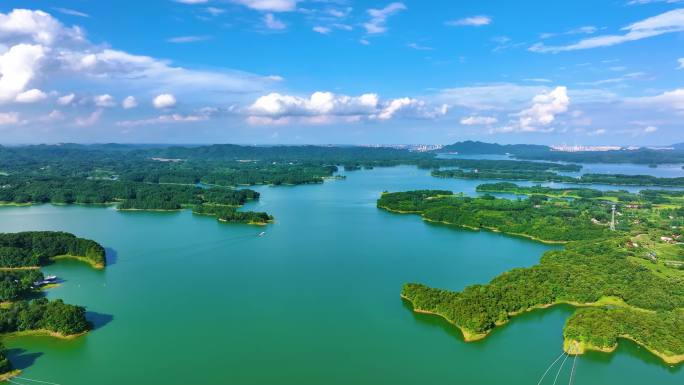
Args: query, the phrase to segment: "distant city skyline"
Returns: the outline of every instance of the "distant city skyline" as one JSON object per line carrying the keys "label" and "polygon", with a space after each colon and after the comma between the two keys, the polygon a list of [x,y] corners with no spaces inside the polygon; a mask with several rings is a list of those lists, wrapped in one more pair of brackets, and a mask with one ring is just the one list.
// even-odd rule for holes
{"label": "distant city skyline", "polygon": [[80,0],[5,0],[0,7],[0,143],[228,143],[251,144],[446,144],[467,140],[504,143],[531,143],[560,146],[566,151],[578,146],[665,146],[684,141],[684,1],[614,0],[561,2],[492,0],[488,2],[305,0],[167,0],[104,2]]}

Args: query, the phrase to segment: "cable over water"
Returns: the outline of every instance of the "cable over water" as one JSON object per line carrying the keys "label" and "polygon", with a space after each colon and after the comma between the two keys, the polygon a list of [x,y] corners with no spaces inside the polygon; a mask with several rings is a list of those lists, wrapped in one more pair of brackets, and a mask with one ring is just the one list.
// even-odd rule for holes
{"label": "cable over water", "polygon": [[564,364],[569,356],[570,355],[566,355],[561,364],[554,380],[553,385],[555,385],[556,384],[559,377],[561,371],[562,371]]}
{"label": "cable over water", "polygon": [[565,353],[566,352],[563,352],[556,358],[546,370],[539,380],[537,384],[538,385],[540,385],[545,377],[553,366],[556,364]]}

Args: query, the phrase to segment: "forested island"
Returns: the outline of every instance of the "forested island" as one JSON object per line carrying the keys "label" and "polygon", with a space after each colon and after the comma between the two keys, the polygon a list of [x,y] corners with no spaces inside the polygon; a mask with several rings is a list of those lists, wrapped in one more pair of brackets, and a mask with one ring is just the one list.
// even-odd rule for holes
{"label": "forested island", "polygon": [[578,177],[562,175],[552,171],[540,171],[521,169],[503,170],[498,169],[472,170],[457,169],[437,170],[432,171],[432,175],[436,177],[447,178],[473,179],[490,180],[515,180],[539,182],[556,182],[572,184],[593,184],[637,186],[681,187],[684,186],[684,177],[670,178],[658,177],[647,175],[605,174],[584,174]]}
{"label": "forested island", "polygon": [[671,237],[679,237],[682,215],[668,205],[653,205],[648,208],[618,203],[619,220],[613,232],[608,227],[612,204],[592,199],[558,199],[537,195],[518,200],[499,199],[489,196],[474,198],[454,195],[448,191],[425,190],[383,194],[378,201],[378,207],[395,212],[420,214],[424,219],[475,229],[485,229],[532,238],[544,242],[563,242],[564,249],[544,253],[539,264],[529,268],[514,269],[495,278],[488,284],[470,286],[459,292],[437,289],[414,283],[405,284],[400,295],[412,303],[415,311],[439,315],[461,329],[467,341],[483,338],[494,328],[509,321],[511,317],[526,311],[566,303],[580,307],[564,327],[565,347],[579,353],[589,349],[607,351],[614,349],[619,338],[629,338],[670,363],[684,362],[684,276],[679,265],[671,265],[659,259],[660,250],[648,243],[637,243],[637,237],[655,232],[654,237],[666,233]]}
{"label": "forested island", "polygon": [[[41,231],[14,233],[0,233],[0,318],[0,336],[17,335],[48,335],[61,338],[71,338],[87,332],[92,326],[86,319],[85,307],[67,304],[60,300],[49,300],[45,298],[32,299],[39,294],[45,278],[39,267],[61,258],[73,258],[87,263],[94,268],[102,269],[106,265],[105,249],[95,241],[76,237],[75,235],[63,232]],[[12,375],[19,374],[12,367],[4,352],[0,351],[0,378],[5,379]]]}

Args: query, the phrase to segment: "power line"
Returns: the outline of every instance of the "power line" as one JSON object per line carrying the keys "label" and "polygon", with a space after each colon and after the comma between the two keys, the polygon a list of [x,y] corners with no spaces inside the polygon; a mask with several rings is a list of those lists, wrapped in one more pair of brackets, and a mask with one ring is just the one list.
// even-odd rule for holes
{"label": "power line", "polygon": [[556,384],[561,371],[562,371],[563,367],[565,362],[569,356],[570,355],[566,355],[563,361],[562,361],[558,371],[555,377],[553,384],[554,385]]}
{"label": "power line", "polygon": [[540,385],[545,377],[553,366],[556,364],[565,353],[564,351],[561,355],[558,356],[546,370],[539,380],[537,385]]}
{"label": "power line", "polygon": [[61,385],[53,382],[51,382],[38,380],[21,377],[18,377],[18,376],[14,378],[38,383],[40,383],[52,385]]}
{"label": "power line", "polygon": [[575,354],[573,361],[573,363],[570,375],[569,384],[570,385],[572,385],[574,381],[575,368],[578,354]]}

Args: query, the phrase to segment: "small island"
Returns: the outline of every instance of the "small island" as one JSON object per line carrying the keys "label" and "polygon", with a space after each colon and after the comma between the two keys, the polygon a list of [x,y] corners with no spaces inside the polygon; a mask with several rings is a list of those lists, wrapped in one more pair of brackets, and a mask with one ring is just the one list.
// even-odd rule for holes
{"label": "small island", "polygon": [[[537,266],[513,269],[495,278],[487,284],[469,286],[458,292],[433,288],[417,283],[407,283],[402,287],[401,297],[410,302],[415,311],[438,315],[459,328],[467,342],[483,338],[495,327],[503,325],[520,313],[564,303],[579,307],[564,327],[565,349],[574,354],[579,354],[587,350],[612,351],[620,338],[629,339],[644,347],[668,363],[684,362],[684,276],[681,269],[682,262],[670,248],[680,246],[668,240],[681,236],[673,231],[681,226],[683,210],[668,204],[652,204],[643,199],[628,203],[590,199],[552,198],[561,191],[550,191],[548,195],[531,195],[529,199],[500,199],[487,195],[475,198],[455,195],[449,191],[423,190],[383,194],[378,201],[377,207],[394,212],[419,214],[426,220],[477,230],[486,229],[546,242],[563,243],[564,249],[546,252]],[[618,221],[612,223],[612,205],[616,205]]]}
{"label": "small island", "polygon": [[[65,303],[59,299],[51,301],[45,298],[32,299],[52,280],[44,276],[38,268],[58,259],[72,258],[82,261],[97,269],[104,269],[106,262],[105,249],[94,241],[77,237],[70,233],[46,231],[33,231],[31,232],[9,233],[0,233],[0,334],[4,337],[30,335],[46,335],[59,338],[74,338],[87,332],[93,327],[86,319],[85,308]],[[14,370],[0,346],[0,380],[6,380],[19,374],[19,370]]]}

